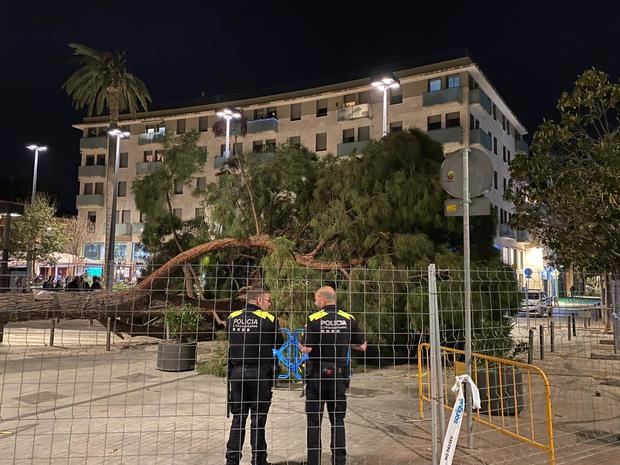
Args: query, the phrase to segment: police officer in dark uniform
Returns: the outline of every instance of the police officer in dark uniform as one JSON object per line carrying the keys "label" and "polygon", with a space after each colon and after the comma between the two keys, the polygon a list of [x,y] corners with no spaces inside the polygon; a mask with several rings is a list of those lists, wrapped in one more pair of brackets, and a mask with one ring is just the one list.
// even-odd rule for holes
{"label": "police officer in dark uniform", "polygon": [[280,338],[278,323],[274,315],[267,311],[271,304],[270,292],[260,289],[249,289],[246,294],[247,304],[245,309],[232,312],[227,321],[227,328],[229,345],[228,362],[228,408],[233,417],[226,453],[226,465],[239,465],[245,438],[245,427],[248,414],[251,414],[251,429],[252,465],[267,465],[267,446],[265,438],[265,427],[272,396],[272,388],[276,361],[272,352]]}
{"label": "police officer in dark uniform", "polygon": [[365,351],[367,346],[364,333],[360,329],[358,323],[352,315],[337,308],[335,289],[325,285],[315,292],[315,305],[321,310],[310,315],[306,330],[303,351],[310,355],[306,370],[306,398],[308,465],[321,465],[321,425],[324,407],[327,406],[331,427],[331,439],[332,465],[346,465],[346,444],[344,420],[346,411],[346,397],[345,392],[349,382],[350,374],[348,354],[350,349]]}

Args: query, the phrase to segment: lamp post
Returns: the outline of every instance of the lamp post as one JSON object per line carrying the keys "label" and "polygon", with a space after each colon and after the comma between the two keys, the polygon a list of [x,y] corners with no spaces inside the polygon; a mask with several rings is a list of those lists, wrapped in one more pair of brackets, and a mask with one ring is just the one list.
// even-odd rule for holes
{"label": "lamp post", "polygon": [[108,246],[106,250],[106,270],[105,274],[106,282],[106,289],[111,290],[113,286],[114,270],[115,229],[116,223],[116,208],[118,189],[118,176],[120,157],[120,143],[121,139],[129,138],[130,132],[115,128],[108,131],[108,136],[116,138],[116,151],[114,173],[112,201],[108,242]]}
{"label": "lamp post", "polygon": [[228,160],[230,153],[230,123],[232,119],[237,119],[241,118],[241,113],[235,109],[226,108],[216,113],[217,116],[226,120],[226,147],[224,153],[224,159]]}
{"label": "lamp post", "polygon": [[34,151],[35,154],[33,176],[31,202],[34,203],[36,194],[37,175],[38,167],[38,156],[39,152],[43,152],[47,150],[47,146],[41,146],[34,144],[32,144],[27,146],[28,149]]}
{"label": "lamp post", "polygon": [[388,96],[389,89],[399,88],[400,86],[399,80],[391,73],[383,74],[372,80],[371,85],[377,89],[383,92],[383,114],[382,137],[386,136],[388,132],[387,120]]}

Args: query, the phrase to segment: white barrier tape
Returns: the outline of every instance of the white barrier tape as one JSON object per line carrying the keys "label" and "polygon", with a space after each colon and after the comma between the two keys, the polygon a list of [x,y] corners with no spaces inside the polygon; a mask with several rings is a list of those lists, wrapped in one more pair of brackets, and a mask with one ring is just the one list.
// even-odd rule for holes
{"label": "white barrier tape", "polygon": [[442,447],[440,459],[440,465],[451,465],[453,460],[454,455],[465,410],[465,400],[464,396],[463,383],[467,382],[471,388],[473,409],[480,409],[480,398],[479,391],[477,387],[469,376],[465,375],[456,376],[456,381],[451,390],[457,393],[457,397],[450,419]]}

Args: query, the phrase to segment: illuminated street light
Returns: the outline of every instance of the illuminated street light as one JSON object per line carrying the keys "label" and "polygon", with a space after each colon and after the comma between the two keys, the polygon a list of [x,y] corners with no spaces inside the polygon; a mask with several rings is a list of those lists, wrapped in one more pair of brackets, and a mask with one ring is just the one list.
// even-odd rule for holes
{"label": "illuminated street light", "polygon": [[388,93],[390,89],[395,89],[400,87],[399,80],[391,73],[383,74],[372,80],[371,85],[377,89],[383,92],[383,114],[382,137],[386,136],[388,131],[387,120],[388,122],[387,113],[387,109]]}
{"label": "illuminated street light", "polygon": [[43,152],[47,150],[47,146],[41,146],[34,144],[32,144],[27,146],[28,149],[34,151],[35,155],[33,177],[31,202],[34,203],[36,194],[37,175],[38,165],[38,156],[39,152]]}
{"label": "illuminated street light", "polygon": [[226,120],[226,138],[224,156],[226,160],[230,157],[230,123],[232,119],[237,119],[241,118],[241,113],[235,109],[226,108],[216,113],[217,116]]}
{"label": "illuminated street light", "polygon": [[128,131],[124,131],[118,128],[115,128],[108,131],[108,135],[116,139],[116,151],[114,171],[113,189],[108,244],[106,251],[106,270],[105,274],[107,290],[112,290],[113,285],[114,255],[115,243],[116,209],[118,190],[118,175],[120,159],[120,143],[121,139],[125,139],[130,137],[130,133]]}

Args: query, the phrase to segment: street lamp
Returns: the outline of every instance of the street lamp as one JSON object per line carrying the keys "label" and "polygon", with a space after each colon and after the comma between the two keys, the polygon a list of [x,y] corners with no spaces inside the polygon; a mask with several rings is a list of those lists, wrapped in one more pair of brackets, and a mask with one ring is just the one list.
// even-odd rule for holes
{"label": "street lamp", "polygon": [[372,80],[371,85],[379,90],[383,92],[383,116],[382,137],[386,136],[388,131],[387,120],[387,101],[389,88],[390,89],[400,88],[400,84],[398,78],[391,73],[386,73],[388,74],[383,74]]}
{"label": "street lamp", "polygon": [[121,139],[129,138],[130,132],[115,128],[108,131],[108,135],[111,137],[116,138],[116,150],[113,187],[111,210],[108,244],[106,251],[106,289],[111,290],[113,286],[114,253],[115,245],[116,208],[118,189],[118,175],[120,159],[120,143]]}
{"label": "street lamp", "polygon": [[28,149],[34,151],[35,155],[34,166],[31,202],[34,203],[36,194],[37,173],[38,167],[38,156],[39,152],[43,152],[47,150],[47,146],[41,146],[34,144],[32,144],[27,146]]}
{"label": "street lamp", "polygon": [[226,108],[216,113],[217,116],[226,120],[226,147],[224,153],[224,157],[227,161],[230,155],[230,123],[232,119],[237,119],[241,118],[241,113],[235,109]]}

